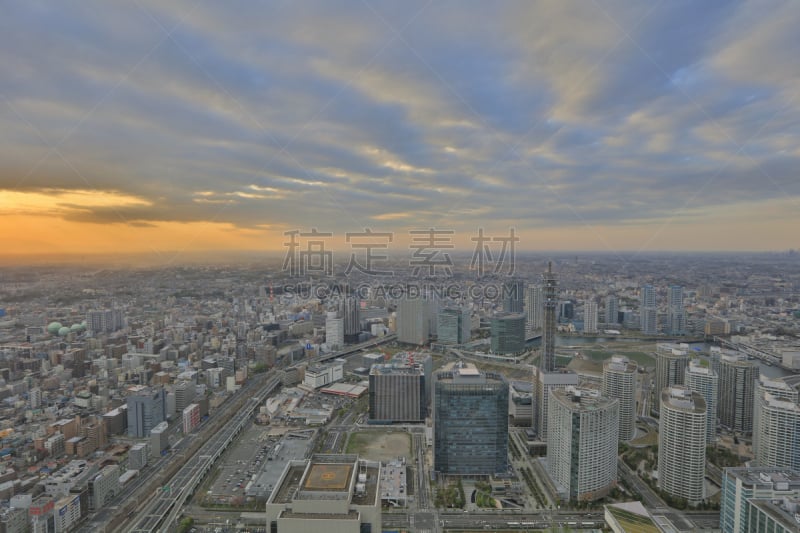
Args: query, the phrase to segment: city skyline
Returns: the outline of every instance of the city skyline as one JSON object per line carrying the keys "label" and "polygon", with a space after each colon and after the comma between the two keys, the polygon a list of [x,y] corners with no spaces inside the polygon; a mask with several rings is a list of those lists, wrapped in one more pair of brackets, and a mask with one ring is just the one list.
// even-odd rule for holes
{"label": "city skyline", "polygon": [[469,251],[479,227],[494,237],[516,230],[519,251],[780,251],[800,247],[791,229],[800,225],[800,183],[793,171],[800,163],[797,40],[800,6],[777,2],[771,10],[744,3],[549,2],[492,5],[422,2],[382,5],[368,2],[272,3],[239,6],[143,0],[124,5],[20,3],[10,6],[0,25],[0,233],[6,257],[131,253],[174,256],[199,252],[285,250],[286,231],[330,231],[339,252],[347,253],[346,232],[393,232],[392,249],[408,249],[410,229],[453,229],[455,249]]}

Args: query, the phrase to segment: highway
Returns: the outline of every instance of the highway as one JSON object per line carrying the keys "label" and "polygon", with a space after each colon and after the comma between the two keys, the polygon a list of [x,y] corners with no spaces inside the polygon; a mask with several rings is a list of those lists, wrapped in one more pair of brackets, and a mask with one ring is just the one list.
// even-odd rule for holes
{"label": "highway", "polygon": [[[561,511],[546,511],[537,512],[526,512],[522,513],[506,511],[487,513],[463,513],[448,511],[440,511],[438,515],[439,524],[436,526],[448,529],[461,529],[473,531],[477,529],[493,530],[498,529],[506,530],[511,529],[543,529],[566,526],[576,528],[599,528],[604,524],[603,511],[576,512],[567,510]],[[382,525],[384,529],[399,529],[411,527],[411,521],[407,513],[383,513],[382,518]]]}
{"label": "highway", "polygon": [[249,421],[254,412],[271,392],[281,383],[278,377],[271,377],[224,426],[207,440],[197,453],[193,454],[171,479],[164,485],[135,517],[133,525],[124,530],[132,533],[138,533],[173,530],[183,506],[216,461]]}

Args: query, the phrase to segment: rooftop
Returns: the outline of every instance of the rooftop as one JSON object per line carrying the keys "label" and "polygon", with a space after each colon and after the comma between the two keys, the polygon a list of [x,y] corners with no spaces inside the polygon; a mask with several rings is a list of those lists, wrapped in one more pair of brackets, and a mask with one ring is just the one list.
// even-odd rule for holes
{"label": "rooftop", "polygon": [[661,401],[663,405],[667,405],[673,408],[698,413],[705,413],[706,409],[705,401],[700,394],[689,389],[688,387],[680,385],[676,385],[665,389],[662,392]]}
{"label": "rooftop", "polygon": [[796,489],[800,489],[800,471],[785,468],[767,467],[735,467],[735,468],[725,468],[725,475],[734,477],[740,479],[744,485],[765,487],[766,488],[771,487],[775,484],[783,482],[790,484]]}
{"label": "rooftop", "polygon": [[343,491],[347,489],[350,479],[353,465],[347,464],[330,464],[320,463],[311,465],[306,476],[302,487],[307,490],[336,491]]}

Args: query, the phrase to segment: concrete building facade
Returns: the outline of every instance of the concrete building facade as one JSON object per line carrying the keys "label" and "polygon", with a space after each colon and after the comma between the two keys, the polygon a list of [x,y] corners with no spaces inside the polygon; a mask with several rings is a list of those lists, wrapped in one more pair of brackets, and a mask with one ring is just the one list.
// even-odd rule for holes
{"label": "concrete building facade", "polygon": [[619,440],[626,441],[634,439],[636,431],[636,380],[637,364],[623,356],[614,356],[610,359],[605,361],[603,365],[603,382],[602,391],[604,396],[608,398],[614,398],[619,400]]}
{"label": "concrete building facade", "polygon": [[595,390],[569,387],[551,392],[549,412],[547,451],[548,471],[558,487],[562,488],[570,501],[594,501],[607,495],[617,485],[617,457],[619,434],[619,400],[605,397]]}
{"label": "concrete building facade", "polygon": [[675,385],[664,389],[661,394],[661,411],[659,424],[658,475],[658,486],[670,495],[686,499],[691,505],[704,499],[704,478],[706,454],[706,404],[701,394],[681,385]]}
{"label": "concrete building facade", "polygon": [[711,366],[705,361],[700,359],[692,359],[685,370],[685,375],[684,379],[685,385],[692,390],[701,394],[706,402],[707,410],[707,445],[711,444],[716,440],[718,389],[719,383],[718,376]]}
{"label": "concrete building facade", "polygon": [[757,361],[747,359],[746,355],[736,352],[724,353],[720,356],[719,403],[718,413],[721,425],[737,433],[748,435],[752,433],[753,427],[753,404],[756,384],[759,377],[759,367]]}

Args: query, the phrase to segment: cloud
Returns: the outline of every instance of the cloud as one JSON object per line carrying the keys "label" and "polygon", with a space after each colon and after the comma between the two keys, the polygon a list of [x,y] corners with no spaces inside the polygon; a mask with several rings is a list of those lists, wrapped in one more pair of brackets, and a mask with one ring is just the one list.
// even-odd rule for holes
{"label": "cloud", "polygon": [[[374,5],[361,2],[270,3],[142,2],[112,8],[103,2],[10,5],[0,24],[0,189],[26,196],[7,212],[56,216],[72,223],[127,225],[144,229],[163,223],[192,224],[211,222],[249,231],[267,227],[325,227],[337,232],[441,224],[472,229],[478,225],[561,228],[591,225],[606,227],[667,223],[680,214],[720,213],[722,208],[785,199],[798,201],[799,75],[798,71],[800,6],[780,1],[771,9],[730,2],[505,2],[501,4],[432,2]],[[83,190],[110,203],[87,202]]]}

